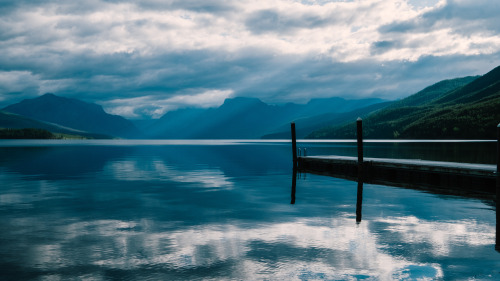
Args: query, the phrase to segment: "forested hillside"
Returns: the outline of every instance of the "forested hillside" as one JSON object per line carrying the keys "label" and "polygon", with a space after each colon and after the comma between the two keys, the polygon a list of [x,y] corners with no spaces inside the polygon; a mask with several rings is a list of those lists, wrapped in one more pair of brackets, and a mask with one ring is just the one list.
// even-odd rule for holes
{"label": "forested hillside", "polygon": [[25,128],[23,129],[0,129],[0,139],[54,139],[57,137],[49,131],[43,129],[29,128]]}
{"label": "forested hillside", "polygon": [[[55,124],[32,119],[21,115],[0,111],[0,129],[14,129],[18,130],[25,129],[40,129],[51,132],[52,134],[59,135],[71,136],[73,138],[88,138],[90,139],[95,138],[100,139],[107,138],[111,138],[111,136],[101,134],[89,133],[62,126]],[[4,138],[7,138],[7,135],[17,134],[18,136],[20,132],[13,133],[5,132]],[[45,138],[47,137],[42,135],[41,138]]]}
{"label": "forested hillside", "polygon": [[[380,139],[382,138],[395,139],[492,139],[496,137],[495,127],[500,121],[500,68],[499,66],[483,76],[477,77],[468,77],[442,81],[400,101],[396,102],[387,108],[379,111],[364,118],[364,134],[366,138]],[[314,138],[355,138],[355,122],[346,125],[327,127],[312,133],[307,137]]]}

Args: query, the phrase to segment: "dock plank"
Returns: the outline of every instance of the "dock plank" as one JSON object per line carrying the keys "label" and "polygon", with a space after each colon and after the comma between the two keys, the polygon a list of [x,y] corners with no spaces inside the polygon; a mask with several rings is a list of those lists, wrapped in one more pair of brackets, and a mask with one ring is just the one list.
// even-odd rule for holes
{"label": "dock plank", "polygon": [[[495,176],[496,172],[496,165],[452,162],[434,161],[415,159],[402,159],[380,158],[364,158],[364,164],[371,165],[404,169],[439,172],[446,173],[456,173],[474,175]],[[355,165],[357,165],[357,157],[341,156],[307,156],[301,158],[310,161],[340,163]]]}

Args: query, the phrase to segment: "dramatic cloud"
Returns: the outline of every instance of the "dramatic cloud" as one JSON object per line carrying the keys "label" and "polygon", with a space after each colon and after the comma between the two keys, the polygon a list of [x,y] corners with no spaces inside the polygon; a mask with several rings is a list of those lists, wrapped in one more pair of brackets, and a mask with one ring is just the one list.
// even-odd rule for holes
{"label": "dramatic cloud", "polygon": [[463,76],[483,74],[497,65],[500,57],[500,4],[495,1],[477,0],[422,1],[406,0],[313,1],[270,0],[234,1],[210,0],[133,1],[95,0],[79,2],[57,0],[47,1],[19,1],[2,1],[0,6],[0,107],[48,92],[102,104],[107,111],[134,118],[158,117],[166,111],[185,106],[215,107],[227,96],[250,96],[260,98],[267,102],[303,102],[316,97],[340,96],[349,98],[374,97],[393,99],[404,97],[440,80]]}

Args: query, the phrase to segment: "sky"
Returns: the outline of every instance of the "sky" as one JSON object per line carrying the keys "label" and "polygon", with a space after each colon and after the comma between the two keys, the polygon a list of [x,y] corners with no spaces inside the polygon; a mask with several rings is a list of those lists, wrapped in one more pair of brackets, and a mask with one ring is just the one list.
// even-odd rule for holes
{"label": "sky", "polygon": [[19,101],[49,93],[101,104],[107,112],[133,119],[159,118],[168,111],[184,107],[217,107],[228,97],[255,97],[272,104],[291,102],[304,103],[313,98],[340,97],[351,99],[374,97],[391,100],[403,98],[441,80],[474,75],[482,75],[500,64],[500,0],[364,0],[343,1],[313,0],[91,0],[81,1],[50,0],[0,0],[0,108]]}

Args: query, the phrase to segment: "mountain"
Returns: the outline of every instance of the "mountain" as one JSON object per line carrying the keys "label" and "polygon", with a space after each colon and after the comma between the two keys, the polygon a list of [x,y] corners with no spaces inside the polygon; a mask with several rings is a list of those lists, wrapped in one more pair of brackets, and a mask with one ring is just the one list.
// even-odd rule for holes
{"label": "mountain", "polygon": [[445,80],[436,83],[412,95],[401,100],[396,102],[390,107],[387,109],[402,107],[421,106],[432,103],[446,95],[451,92],[458,89],[462,89],[466,85],[472,82],[481,76],[469,76],[467,77]]}
{"label": "mountain", "polygon": [[65,127],[59,125],[41,121],[36,120],[23,116],[7,112],[0,111],[0,128],[22,129],[27,128],[35,128],[47,130],[53,133],[56,133],[72,135],[77,135],[82,136],[88,138],[111,138],[111,136],[86,132],[77,130],[71,128]]}
{"label": "mountain", "polygon": [[3,111],[17,114],[40,121],[47,122],[70,128],[74,130],[90,133],[111,135],[113,136],[133,138],[140,135],[138,130],[131,121],[119,116],[106,113],[101,106],[92,103],[88,103],[77,99],[60,97],[50,93],[33,99],[26,99],[18,103],[5,107]]}
{"label": "mountain", "polygon": [[224,104],[217,108],[202,109],[198,108],[189,108],[181,109],[167,113],[159,119],[157,123],[148,130],[154,138],[220,139],[227,138],[258,138],[270,125],[269,119],[272,119],[273,108],[258,99],[252,98],[235,98],[225,100]]}
{"label": "mountain", "polygon": [[[326,113],[309,117],[293,120],[296,125],[296,138],[304,138],[309,134],[326,126],[329,126],[333,124],[339,125],[347,123],[361,116],[362,117],[366,116],[383,108],[390,106],[394,102],[381,102],[347,112],[335,113]],[[290,138],[290,124],[288,123],[282,125],[277,132],[263,136],[264,139],[285,139]]]}
{"label": "mountain", "polygon": [[[391,139],[395,138],[414,139],[492,139],[496,138],[495,128],[500,121],[500,71],[500,66],[481,76],[467,77],[441,81],[380,111],[370,115],[363,119],[364,133],[365,138],[386,138]],[[346,125],[327,127],[312,133],[307,137],[314,138],[355,138],[355,121]]]}
{"label": "mountain", "polygon": [[150,138],[205,139],[253,139],[265,136],[269,138],[280,137],[284,127],[288,127],[288,135],[290,122],[300,119],[308,119],[306,122],[310,128],[322,127],[328,121],[335,122],[336,118],[340,118],[346,113],[359,108],[375,104],[380,104],[384,100],[378,99],[347,100],[340,98],[335,98],[316,100],[312,100],[305,105],[290,103],[282,105],[269,105],[256,98],[237,97],[226,100],[220,107],[207,109],[193,108],[186,108],[168,112],[154,124],[145,130]]}

